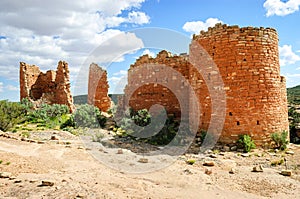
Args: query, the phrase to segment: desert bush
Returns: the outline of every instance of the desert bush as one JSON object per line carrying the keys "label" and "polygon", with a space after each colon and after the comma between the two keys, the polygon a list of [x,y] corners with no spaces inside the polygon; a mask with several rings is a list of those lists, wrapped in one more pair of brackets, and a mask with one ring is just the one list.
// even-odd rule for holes
{"label": "desert bush", "polygon": [[282,131],[284,132],[278,133],[278,132],[271,134],[271,138],[274,142],[274,148],[282,150],[285,150],[287,147],[288,142],[289,144],[288,137],[288,132],[286,131]]}
{"label": "desert bush", "polygon": [[[151,137],[146,139],[147,142],[154,145],[166,145],[170,143],[174,138],[176,135],[178,131],[179,123],[175,121],[173,117],[168,117],[163,127],[158,133]],[[155,120],[154,118],[153,120]]]}
{"label": "desert bush", "polygon": [[21,105],[23,106],[27,113],[33,110],[34,106],[34,105],[31,101],[30,102],[28,98],[23,98],[21,101]]}
{"label": "desert bush", "polygon": [[[107,119],[105,116],[101,115],[101,114],[100,110],[96,107],[92,105],[85,104],[78,107],[73,115],[76,129],[78,127],[84,127],[93,128],[104,127]],[[72,123],[72,121],[69,122]]]}
{"label": "desert bush", "polygon": [[75,128],[76,126],[74,118],[74,117],[73,113],[71,116],[70,114],[70,117],[64,122],[60,125],[60,129],[68,130],[65,128],[71,127]]}
{"label": "desert bush", "polygon": [[17,124],[22,122],[26,120],[25,115],[26,117],[26,109],[20,103],[16,102],[10,102],[6,100],[2,100],[1,102],[0,100],[0,130],[5,131],[6,131],[13,127]]}
{"label": "desert bush", "polygon": [[151,123],[151,116],[148,111],[147,109],[141,109],[143,110],[139,110],[135,112],[136,111],[131,111],[131,116],[135,124],[142,127],[146,126]]}
{"label": "desert bush", "polygon": [[238,143],[238,147],[244,150],[244,152],[248,152],[247,153],[251,151],[251,150],[256,148],[256,146],[254,142],[249,135],[240,135],[239,138]]}
{"label": "desert bush", "polygon": [[106,136],[102,133],[99,132],[95,134],[92,139],[93,142],[101,142],[101,140]]}
{"label": "desert bush", "polygon": [[66,114],[69,114],[69,108],[65,105],[56,104],[50,105],[46,104],[42,104],[40,108],[37,109],[30,112],[29,113],[28,115],[29,121],[33,122],[37,122],[37,123],[41,122],[41,123],[45,122],[49,122],[49,120],[60,117]]}
{"label": "desert bush", "polygon": [[190,165],[191,165],[195,164],[196,160],[194,159],[190,159],[186,160],[186,163]]}
{"label": "desert bush", "polygon": [[159,120],[163,117],[159,114],[153,117],[150,115],[147,109],[143,109],[136,111],[130,110],[132,109],[127,109],[124,114],[125,115],[121,120],[117,127],[114,130],[118,136],[126,137],[130,137],[132,139],[137,139],[144,142],[154,145],[164,145],[168,144],[173,140],[176,135],[178,131],[179,123],[175,121],[173,117],[168,117],[162,129],[158,129],[159,126],[154,125],[153,129],[151,129],[153,132],[153,136],[146,138],[134,137],[133,134],[137,135],[143,132],[144,129],[139,127],[145,127],[151,123],[156,124],[160,122]]}
{"label": "desert bush", "polygon": [[100,114],[97,115],[97,120],[101,128],[105,127],[107,120],[107,118],[100,113]]}

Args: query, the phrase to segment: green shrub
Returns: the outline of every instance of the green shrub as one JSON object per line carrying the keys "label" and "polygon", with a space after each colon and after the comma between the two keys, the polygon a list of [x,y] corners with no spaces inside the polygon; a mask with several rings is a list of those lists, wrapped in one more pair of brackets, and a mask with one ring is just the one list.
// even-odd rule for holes
{"label": "green shrub", "polygon": [[[136,139],[137,138],[132,136],[133,133],[137,135],[143,131],[145,129],[141,128],[138,128],[135,126],[144,127],[150,124],[150,123],[157,124],[161,122],[161,114],[163,114],[163,112],[159,114],[154,117],[152,117],[146,109],[139,110],[137,111],[133,111],[128,109],[125,113],[125,118],[124,116],[120,122],[120,124],[121,130],[117,128],[116,129],[117,135],[122,136],[128,136],[134,139]],[[158,129],[161,126],[154,126],[152,130],[153,132],[153,136],[145,138],[140,138],[138,137],[139,140],[153,145],[164,145],[168,144],[173,140],[176,135],[178,131],[179,123],[175,121],[173,117],[168,117],[170,118],[167,118],[163,127],[164,128]],[[178,140],[179,144],[180,140]]]}
{"label": "green shrub", "polygon": [[284,159],[280,159],[278,160],[274,160],[271,162],[271,166],[274,166],[281,165],[285,162]]}
{"label": "green shrub", "polygon": [[148,111],[147,109],[141,109],[143,110],[139,110],[136,112],[132,111],[131,116],[135,124],[142,127],[146,126],[151,123],[151,116]]}
{"label": "green shrub", "polygon": [[288,132],[286,131],[281,132],[283,133],[277,133],[279,132],[271,134],[271,138],[274,142],[274,148],[280,149],[281,150],[285,150],[287,147],[288,142],[289,144],[288,137]]}
{"label": "green shrub", "polygon": [[115,105],[111,107],[107,112],[109,114],[114,116],[117,111],[118,107],[118,106]]}
{"label": "green shrub", "polygon": [[[168,117],[163,127],[158,133],[151,137],[146,139],[147,142],[154,145],[166,145],[170,143],[173,140],[177,133],[179,129],[179,123],[175,121],[173,117]],[[153,120],[154,124],[155,122],[155,117]],[[177,140],[178,142],[179,144],[179,140]],[[156,131],[155,129],[154,132]]]}
{"label": "green shrub", "polygon": [[51,119],[57,118],[62,116],[63,115],[71,113],[68,107],[69,106],[57,104],[50,105],[46,104],[42,104],[41,107],[36,110],[30,112],[29,115],[29,119],[31,122],[40,123],[38,122],[48,121]]}
{"label": "green shrub", "polygon": [[106,136],[102,133],[98,132],[99,133],[96,133],[93,137],[92,141],[95,142],[101,142],[101,140]]}
{"label": "green shrub", "polygon": [[68,127],[72,127],[75,128],[76,126],[74,118],[74,117],[73,113],[67,120],[60,125],[60,129],[64,129]]}
{"label": "green shrub", "polygon": [[23,106],[27,113],[31,111],[32,109],[33,111],[34,105],[31,101],[30,102],[28,98],[23,98],[21,101],[21,105]]}
{"label": "green shrub", "polygon": [[101,114],[98,114],[97,116],[97,120],[100,126],[100,127],[104,128],[106,124],[107,120],[107,118]]}
{"label": "green shrub", "polygon": [[[107,119],[106,118],[105,116],[101,115],[101,114],[100,110],[96,107],[92,105],[85,104],[78,107],[73,115],[74,117],[75,126],[76,128],[81,127],[96,128],[100,127],[104,127]],[[69,122],[72,124],[72,121]]]}
{"label": "green shrub", "polygon": [[248,152],[247,153],[251,151],[251,150],[256,148],[256,146],[254,142],[249,135],[240,135],[239,138],[238,143],[238,147],[244,150],[244,152]]}
{"label": "green shrub", "polygon": [[207,131],[203,130],[201,130],[200,133],[200,139],[202,144],[203,142],[204,141],[207,134]]}
{"label": "green shrub", "polygon": [[186,163],[190,165],[191,165],[195,164],[196,160],[194,159],[190,159],[186,160]]}
{"label": "green shrub", "polygon": [[26,109],[20,103],[16,102],[10,102],[6,100],[2,100],[1,102],[0,100],[0,130],[5,131],[6,131],[13,127],[17,124],[25,121],[26,119]]}

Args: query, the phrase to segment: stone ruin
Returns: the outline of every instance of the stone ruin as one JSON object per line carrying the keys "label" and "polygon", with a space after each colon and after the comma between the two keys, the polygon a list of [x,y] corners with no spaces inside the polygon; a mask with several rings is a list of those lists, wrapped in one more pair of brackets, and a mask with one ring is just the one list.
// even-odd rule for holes
{"label": "stone ruin", "polygon": [[[261,28],[230,26],[219,24],[206,31],[201,31],[199,35],[193,35],[189,54],[173,55],[166,51],[161,51],[154,59],[146,55],[140,57],[128,70],[128,84],[124,90],[125,95],[119,102],[120,109],[125,109],[125,101],[129,101],[129,106],[136,110],[145,108],[149,110],[152,105],[157,104],[164,106],[168,114],[172,114],[177,118],[188,118],[192,123],[195,118],[199,124],[198,133],[202,130],[207,131],[212,120],[212,94],[220,88],[225,94],[225,115],[214,113],[218,117],[225,117],[224,125],[218,141],[227,144],[235,143],[240,134],[249,134],[258,146],[270,143],[270,134],[289,130],[287,98],[285,77],[280,76],[278,37],[276,30],[271,28]],[[21,99],[28,98],[33,102],[46,101],[50,103],[66,104],[74,111],[70,89],[68,65],[64,62],[59,62],[57,71],[49,71],[45,74],[41,72],[37,66],[31,66],[20,62],[20,75]],[[108,95],[107,72],[95,64],[91,64],[89,71],[88,103],[96,106],[102,111],[107,111],[112,103]],[[198,61],[209,69],[200,71],[193,64]],[[222,82],[223,87],[213,87],[212,84]],[[197,111],[201,114],[198,118],[193,115]],[[195,92],[196,98],[191,95],[191,89]],[[174,71],[165,71],[166,66]],[[199,107],[195,107],[195,100],[199,103]],[[213,70],[212,64],[216,66],[217,70]],[[154,68],[158,65],[162,68]],[[188,100],[181,102],[183,98]]]}
{"label": "stone ruin", "polygon": [[107,79],[107,71],[103,69],[96,64],[92,63],[90,66],[89,70],[88,91],[88,104],[94,105],[94,106],[98,107],[100,111],[107,112],[108,110],[111,106],[111,100],[108,95],[108,91],[109,87]]}
{"label": "stone ruin", "polygon": [[[70,85],[69,71],[67,63],[63,61],[59,61],[57,71],[50,70],[45,73],[41,72],[38,66],[33,65],[29,65],[23,62],[20,62],[20,99],[27,98],[37,107],[44,103],[49,104],[64,104],[69,107],[71,112],[75,111],[75,107],[73,104],[73,99],[71,94]],[[87,103],[98,107],[102,112],[107,112],[111,105],[111,100],[108,95],[108,90],[109,86],[107,80],[107,72],[100,67],[96,64],[91,64],[89,68],[89,75]]]}
{"label": "stone ruin", "polygon": [[20,62],[20,99],[27,98],[37,107],[43,103],[52,104],[63,104],[68,106],[71,112],[75,111],[74,110],[73,99],[71,94],[70,85],[70,81],[68,65],[65,61],[59,61],[57,71],[50,70],[45,73],[41,72],[38,66],[33,65],[29,65],[23,62]]}
{"label": "stone ruin", "polygon": [[[211,95],[217,88],[209,87],[208,83],[216,83],[218,75],[222,77],[223,87],[226,102],[225,113],[225,121],[219,141],[226,144],[235,143],[240,134],[249,134],[258,146],[270,143],[270,134],[289,129],[287,99],[285,78],[280,75],[278,43],[278,36],[276,30],[269,28],[261,28],[230,26],[218,24],[216,26],[193,36],[190,46],[190,55],[172,55],[166,51],[162,51],[154,58],[145,55],[136,60],[130,67],[128,74],[128,84],[125,89],[125,95],[124,100],[128,100],[130,107],[136,110],[144,108],[148,109],[155,104],[160,104],[166,108],[167,112],[179,117],[183,114],[191,119],[196,108],[191,97],[191,92],[184,81],[177,81],[181,76],[186,79],[198,98],[200,116],[198,120],[199,124],[198,133],[202,130],[207,131],[212,117],[212,100]],[[183,104],[184,108],[180,112],[182,104],[178,100],[178,93],[191,99],[187,104]],[[209,69],[205,71],[200,71],[192,64],[200,59],[202,65],[206,65]],[[178,72],[169,74],[162,73],[163,66],[167,66]],[[219,71],[214,71],[210,65],[213,61]],[[173,89],[163,86],[167,83],[168,85],[177,84]],[[160,65],[162,68],[153,68],[154,65]],[[195,54],[198,49],[201,53]]]}

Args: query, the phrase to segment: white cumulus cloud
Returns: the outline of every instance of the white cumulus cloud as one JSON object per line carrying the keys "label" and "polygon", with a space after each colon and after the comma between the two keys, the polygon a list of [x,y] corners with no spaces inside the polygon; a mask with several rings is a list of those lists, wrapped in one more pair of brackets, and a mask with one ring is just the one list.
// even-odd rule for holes
{"label": "white cumulus cloud", "polygon": [[293,64],[297,62],[298,61],[300,61],[300,56],[294,53],[292,49],[292,46],[290,45],[284,45],[281,47],[280,45],[279,47],[280,61],[280,65],[283,66],[290,64]]}
{"label": "white cumulus cloud", "polygon": [[[57,0],[47,1],[36,1],[2,0],[0,8],[0,52],[0,72],[0,78],[4,83],[6,79],[18,81],[19,62],[23,61],[29,64],[34,64],[40,66],[43,71],[56,68],[58,60],[66,60],[69,64],[72,82],[80,67],[89,56],[92,51],[101,45],[111,45],[109,50],[103,52],[97,61],[114,60],[115,56],[119,56],[117,61],[124,59],[118,55],[127,49],[143,47],[143,42],[133,34],[120,31],[119,28],[123,24],[128,27],[144,24],[150,22],[150,17],[145,13],[139,10],[145,0],[93,0],[71,1],[61,1]],[[115,35],[120,35],[112,40],[111,40]]]}
{"label": "white cumulus cloud", "polygon": [[154,58],[156,55],[156,54],[148,49],[145,49],[142,53],[142,55],[146,55],[147,53],[150,57]]}
{"label": "white cumulus cloud", "polygon": [[120,70],[112,75],[112,77],[108,78],[108,79],[110,86],[109,93],[119,94],[124,92],[124,89],[127,84],[127,78],[128,72],[125,70]]}
{"label": "white cumulus cloud", "polygon": [[210,27],[216,26],[214,25],[218,23],[223,23],[220,19],[216,18],[208,18],[205,22],[201,21],[196,21],[186,22],[183,27],[183,31],[184,30],[187,32],[194,34],[199,34],[201,30],[206,30]]}
{"label": "white cumulus cloud", "polygon": [[280,16],[285,16],[293,13],[299,10],[300,0],[290,0],[286,1],[276,0],[266,0],[264,4],[265,5],[263,5],[267,12],[266,15],[268,17],[275,15]]}

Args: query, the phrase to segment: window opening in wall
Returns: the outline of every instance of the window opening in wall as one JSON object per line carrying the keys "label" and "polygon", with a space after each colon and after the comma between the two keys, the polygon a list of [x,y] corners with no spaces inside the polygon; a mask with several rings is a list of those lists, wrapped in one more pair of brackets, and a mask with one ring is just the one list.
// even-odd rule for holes
{"label": "window opening in wall", "polygon": [[232,112],[229,112],[229,116],[233,116]]}
{"label": "window opening in wall", "polygon": [[238,127],[240,124],[240,122],[238,120],[237,123]]}
{"label": "window opening in wall", "polygon": [[257,125],[260,125],[259,121],[257,119]]}

